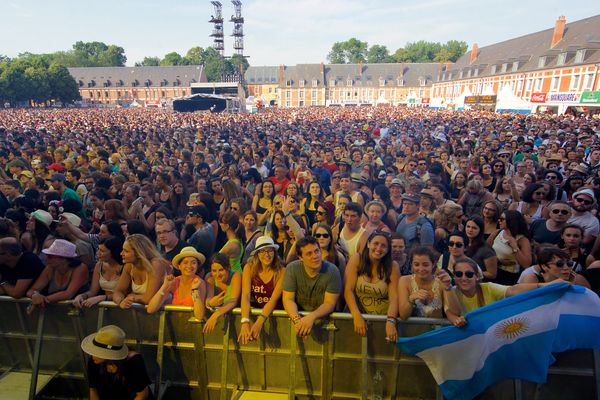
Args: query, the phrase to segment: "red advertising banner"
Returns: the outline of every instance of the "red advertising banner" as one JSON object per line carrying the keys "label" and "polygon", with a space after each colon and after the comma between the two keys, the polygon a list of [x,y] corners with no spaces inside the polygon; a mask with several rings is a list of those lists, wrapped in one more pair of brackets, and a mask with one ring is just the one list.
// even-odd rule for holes
{"label": "red advertising banner", "polygon": [[421,98],[421,104],[429,104],[430,102],[430,98]]}
{"label": "red advertising banner", "polygon": [[546,101],[546,93],[532,93],[530,101],[533,103],[545,103]]}

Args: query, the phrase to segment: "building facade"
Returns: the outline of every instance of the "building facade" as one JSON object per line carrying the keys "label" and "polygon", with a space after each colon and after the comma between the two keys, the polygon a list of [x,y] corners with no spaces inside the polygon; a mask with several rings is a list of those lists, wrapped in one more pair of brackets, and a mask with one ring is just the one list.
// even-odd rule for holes
{"label": "building facade", "polygon": [[84,103],[92,105],[130,105],[134,103],[144,106],[162,106],[171,104],[173,99],[183,97],[191,94],[192,83],[207,82],[204,66],[198,65],[194,66],[116,67],[69,68],[70,73],[78,85],[80,94]]}
{"label": "building facade", "polygon": [[262,98],[267,105],[277,105],[283,107],[329,106],[351,106],[384,104],[418,106],[426,106],[429,102],[431,87],[435,79],[446,66],[438,63],[341,64],[322,64],[299,64],[294,66],[264,67],[251,67],[246,71],[245,78],[249,93],[257,98]]}
{"label": "building facade", "polygon": [[581,108],[600,104],[599,81],[600,51],[600,15],[570,23],[562,16],[556,20],[554,28],[549,29],[480,48],[474,43],[470,51],[440,73],[432,87],[432,105],[438,107],[447,107],[456,108],[485,105],[500,108],[498,103],[504,98],[510,98],[503,107],[534,111],[548,111],[561,113],[570,107]]}

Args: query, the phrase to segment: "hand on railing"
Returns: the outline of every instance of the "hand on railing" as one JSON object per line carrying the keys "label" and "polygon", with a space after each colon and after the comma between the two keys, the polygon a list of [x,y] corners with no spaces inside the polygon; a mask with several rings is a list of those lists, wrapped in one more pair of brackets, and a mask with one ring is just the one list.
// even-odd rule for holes
{"label": "hand on railing", "polygon": [[366,322],[362,316],[362,315],[359,314],[353,317],[354,329],[354,330],[356,334],[362,337],[366,336],[367,330],[367,326]]}
{"label": "hand on railing", "polygon": [[119,303],[119,307],[123,309],[127,309],[131,308],[131,307],[135,301],[134,298],[135,295],[133,294],[129,294],[129,295]]}

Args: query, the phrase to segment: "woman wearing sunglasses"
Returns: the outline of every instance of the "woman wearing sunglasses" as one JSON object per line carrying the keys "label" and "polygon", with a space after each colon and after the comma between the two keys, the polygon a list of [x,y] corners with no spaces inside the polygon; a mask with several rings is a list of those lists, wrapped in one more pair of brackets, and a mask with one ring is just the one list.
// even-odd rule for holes
{"label": "woman wearing sunglasses", "polygon": [[460,314],[456,314],[451,309],[446,309],[448,320],[456,326],[463,326],[467,324],[467,320],[463,316],[468,312],[511,296],[526,292],[548,284],[537,282],[517,284],[513,286],[507,286],[489,282],[480,282],[483,277],[483,275],[476,262],[467,257],[463,257],[456,260],[454,275],[455,286],[451,292],[456,295],[460,309]]}
{"label": "woman wearing sunglasses", "polygon": [[387,315],[386,332],[386,339],[395,343],[397,337],[396,320],[398,313],[397,285],[400,275],[399,265],[392,260],[391,241],[391,233],[380,231],[374,231],[368,238],[365,251],[355,254],[350,258],[344,274],[344,298],[353,317],[355,333],[361,336],[366,336],[367,326],[362,314]]}
{"label": "woman wearing sunglasses", "polygon": [[318,241],[321,251],[322,259],[325,261],[329,261],[338,267],[340,271],[340,276],[344,276],[344,273],[346,265],[346,259],[341,251],[337,249],[334,242],[331,228],[326,224],[317,224],[313,231],[313,235]]}
{"label": "woman wearing sunglasses", "polygon": [[538,264],[524,271],[521,282],[526,283],[540,283],[551,282],[557,280],[562,280],[590,288],[589,282],[582,276],[574,272],[572,262],[569,258],[569,254],[555,246],[549,246],[539,249],[537,256]]}
{"label": "woman wearing sunglasses", "polygon": [[451,272],[454,270],[455,260],[459,258],[464,257],[467,242],[467,238],[463,233],[458,231],[455,231],[449,234],[447,244],[447,249],[438,260],[437,267],[444,270]]}
{"label": "woman wearing sunglasses", "polygon": [[567,202],[559,201],[553,201],[546,207],[549,211],[549,219],[546,220],[542,219],[534,221],[530,227],[530,234],[531,238],[535,243],[542,244],[552,244],[557,245],[561,239],[561,232],[563,227],[567,225],[567,222],[571,215],[571,207]]}
{"label": "woman wearing sunglasses", "polygon": [[529,267],[532,261],[531,248],[527,226],[524,217],[520,212],[513,210],[507,210],[500,215],[499,222],[499,230],[488,238],[488,243],[494,250],[498,258],[499,265],[495,282],[502,284],[511,285],[517,283],[521,269]]}

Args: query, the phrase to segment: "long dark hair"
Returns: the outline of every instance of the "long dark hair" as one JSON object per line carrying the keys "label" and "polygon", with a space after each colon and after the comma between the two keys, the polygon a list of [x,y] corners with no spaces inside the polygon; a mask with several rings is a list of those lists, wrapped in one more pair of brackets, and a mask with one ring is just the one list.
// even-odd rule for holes
{"label": "long dark hair", "polygon": [[[389,285],[392,271],[392,263],[391,235],[385,232],[376,230],[368,237],[367,246],[374,238],[379,236],[385,238],[388,248],[387,252],[380,261],[377,272],[379,279],[384,279]],[[368,248],[365,248],[361,254],[359,266],[357,273],[359,275],[367,275],[370,279],[373,278],[372,273],[371,262]]]}
{"label": "long dark hair", "polygon": [[507,210],[503,213],[505,216],[505,227],[509,230],[513,237],[517,238],[517,235],[522,235],[529,239],[529,231],[525,220],[523,215],[519,211],[513,210]]}
{"label": "long dark hair", "polygon": [[472,222],[476,224],[479,228],[479,232],[477,236],[473,239],[467,238],[468,242],[468,246],[465,250],[465,254],[470,257],[481,247],[485,244],[484,238],[484,234],[485,226],[483,219],[479,216],[475,215],[468,219],[467,222]]}

